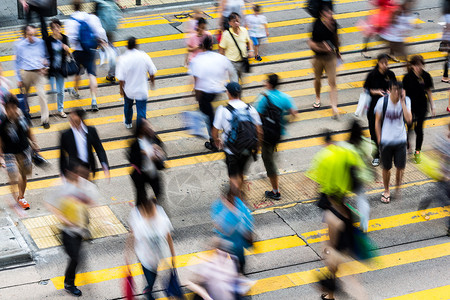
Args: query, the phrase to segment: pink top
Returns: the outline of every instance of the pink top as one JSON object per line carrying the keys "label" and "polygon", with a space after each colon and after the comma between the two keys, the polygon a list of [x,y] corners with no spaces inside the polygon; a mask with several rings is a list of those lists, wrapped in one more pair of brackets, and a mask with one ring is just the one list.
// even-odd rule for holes
{"label": "pink top", "polygon": [[[205,31],[203,35],[198,37],[197,32],[192,33],[188,39],[187,41],[187,45],[190,47],[196,47],[202,44],[203,41],[206,36],[208,36],[212,37],[212,35],[209,31]],[[200,49],[198,49],[194,51],[189,53],[188,61],[190,62],[200,51]]]}

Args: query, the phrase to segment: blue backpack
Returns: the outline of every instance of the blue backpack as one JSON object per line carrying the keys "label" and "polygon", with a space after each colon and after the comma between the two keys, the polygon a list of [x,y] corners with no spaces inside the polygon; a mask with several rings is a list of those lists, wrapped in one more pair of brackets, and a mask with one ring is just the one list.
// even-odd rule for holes
{"label": "blue backpack", "polygon": [[94,32],[88,23],[82,20],[78,20],[72,17],[71,18],[79,23],[79,28],[78,39],[83,50],[84,51],[89,51],[98,47],[98,43],[97,38]]}
{"label": "blue backpack", "polygon": [[246,151],[256,150],[257,146],[258,139],[257,134],[256,127],[250,114],[250,105],[243,109],[236,109],[230,105],[225,106],[232,114],[232,118],[230,122],[231,128],[230,132],[228,134],[227,140],[225,144],[231,151],[235,155],[239,155]]}

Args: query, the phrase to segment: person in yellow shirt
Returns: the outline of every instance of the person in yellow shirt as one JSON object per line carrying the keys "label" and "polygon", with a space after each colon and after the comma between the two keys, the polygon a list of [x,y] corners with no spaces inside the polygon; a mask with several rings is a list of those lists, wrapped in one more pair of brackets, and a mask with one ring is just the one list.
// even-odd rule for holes
{"label": "person in yellow shirt", "polygon": [[[253,44],[249,36],[248,32],[246,28],[240,26],[240,18],[239,14],[235,13],[231,13],[229,17],[229,22],[230,28],[222,34],[222,38],[219,45],[219,53],[226,56],[232,63],[236,70],[237,76],[241,79],[242,77],[242,73],[245,73],[245,60],[254,56]],[[238,82],[237,78],[231,78],[230,81]]]}

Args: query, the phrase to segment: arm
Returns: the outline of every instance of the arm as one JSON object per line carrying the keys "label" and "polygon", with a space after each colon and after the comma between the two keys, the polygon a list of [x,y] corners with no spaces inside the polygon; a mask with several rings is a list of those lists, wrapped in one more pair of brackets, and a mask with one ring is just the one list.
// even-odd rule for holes
{"label": "arm", "polygon": [[125,94],[124,93],[124,89],[125,81],[121,80],[120,79],[119,84],[120,94],[123,98]]}
{"label": "arm", "polygon": [[262,145],[263,141],[263,129],[261,125],[256,125],[257,134],[258,138],[258,148]]}
{"label": "arm", "polygon": [[375,127],[376,133],[378,144],[379,145],[380,145],[381,139],[381,115],[378,113],[376,113],[376,120]]}
{"label": "arm", "polygon": [[66,163],[65,148],[65,142],[64,133],[63,133],[60,138],[60,156],[59,160],[60,174],[62,176],[64,176],[65,171],[67,162]]}
{"label": "arm", "polygon": [[167,236],[167,240],[170,250],[172,258],[172,267],[174,268],[176,267],[175,260],[175,255],[176,257],[174,246],[172,237],[170,233],[168,233]]}
{"label": "arm", "polygon": [[433,117],[436,116],[435,110],[435,106],[433,100],[432,93],[431,89],[427,89],[427,93],[428,99],[430,105],[430,109]]}
{"label": "arm", "polygon": [[40,149],[36,141],[35,137],[32,132],[30,128],[29,127],[27,134],[28,132],[28,137],[31,142],[31,146],[34,151],[39,152],[40,150]]}
{"label": "arm", "polygon": [[225,49],[219,46],[219,52],[221,55],[225,55]]}
{"label": "arm", "polygon": [[310,39],[307,41],[308,45],[312,51],[319,52],[331,52],[331,50],[328,45],[327,46],[325,42],[322,42],[318,43]]}
{"label": "arm", "polygon": [[94,127],[91,127],[92,137],[92,141],[93,141],[92,145],[94,148],[97,154],[98,158],[102,165],[105,175],[105,176],[109,178],[109,166],[106,153],[96,130]]}
{"label": "arm", "polygon": [[15,61],[15,67],[16,77],[18,82],[17,84],[19,88],[21,88],[23,84],[22,83],[22,78],[20,72],[21,67],[22,57],[20,49],[18,42],[16,42],[14,46],[14,54],[16,58]]}
{"label": "arm", "polygon": [[266,22],[264,25],[266,33],[266,36],[269,37],[269,34],[268,25]]}
{"label": "arm", "polygon": [[406,103],[406,100],[405,91],[403,90],[401,98],[401,103],[404,117],[407,124],[411,124],[412,122],[412,114],[410,108],[409,109]]}
{"label": "arm", "polygon": [[213,126],[211,130],[211,134],[216,146],[218,149],[222,149],[223,147],[223,145],[221,139],[219,137],[219,129],[218,129]]}
{"label": "arm", "polygon": [[247,46],[249,50],[248,53],[248,57],[250,58],[254,57],[254,46],[252,41],[249,37],[247,31],[247,38],[248,38],[247,42]]}

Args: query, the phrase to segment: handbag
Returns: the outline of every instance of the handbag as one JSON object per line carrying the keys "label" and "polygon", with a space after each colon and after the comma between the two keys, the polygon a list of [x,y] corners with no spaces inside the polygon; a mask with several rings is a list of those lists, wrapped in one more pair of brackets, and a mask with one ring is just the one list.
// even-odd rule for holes
{"label": "handbag", "polygon": [[33,150],[31,155],[32,161],[36,166],[41,168],[45,167],[49,165],[49,162],[37,152]]}
{"label": "handbag", "polygon": [[170,277],[166,291],[168,297],[174,297],[178,299],[184,299],[184,296],[182,291],[181,288],[177,272],[173,267],[171,271]]}
{"label": "handbag", "polygon": [[370,94],[366,91],[365,91],[361,93],[359,98],[357,107],[355,112],[355,116],[360,117],[366,114],[369,108],[371,100],[371,98]]}
{"label": "handbag", "polygon": [[238,50],[241,57],[242,57],[242,61],[245,73],[249,73],[250,71],[250,64],[248,58],[249,57],[243,57],[242,52],[238,44],[230,30],[229,28],[228,31],[234,42]]}
{"label": "handbag", "polygon": [[61,75],[64,77],[66,77],[77,74],[79,70],[79,68],[75,60],[72,55],[73,54],[68,54],[67,53],[66,58],[63,62],[61,69]]}

